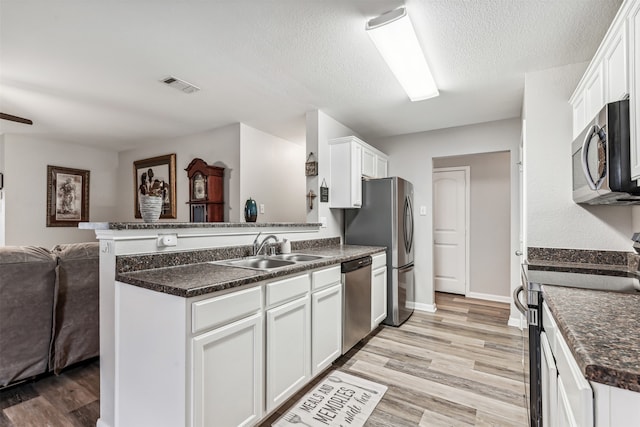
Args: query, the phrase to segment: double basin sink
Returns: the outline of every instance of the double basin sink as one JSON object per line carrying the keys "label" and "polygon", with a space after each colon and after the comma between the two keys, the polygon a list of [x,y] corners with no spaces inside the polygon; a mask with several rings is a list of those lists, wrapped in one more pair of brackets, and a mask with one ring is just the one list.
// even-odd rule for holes
{"label": "double basin sink", "polygon": [[223,265],[264,271],[268,271],[293,265],[318,260],[326,257],[323,256],[304,254],[300,253],[289,253],[291,254],[286,254],[267,256],[260,255],[228,260],[216,261],[212,263]]}

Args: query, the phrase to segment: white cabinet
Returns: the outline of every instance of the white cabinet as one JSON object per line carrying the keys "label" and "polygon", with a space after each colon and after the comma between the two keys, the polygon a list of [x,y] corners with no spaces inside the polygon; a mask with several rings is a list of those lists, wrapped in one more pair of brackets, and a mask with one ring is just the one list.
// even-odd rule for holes
{"label": "white cabinet", "polygon": [[541,345],[541,391],[543,427],[552,427],[559,426],[557,404],[558,400],[557,385],[557,379],[558,375],[554,357],[546,333],[542,332],[540,337]]}
{"label": "white cabinet", "polygon": [[197,336],[192,340],[193,364],[193,425],[200,427],[253,425],[262,418],[263,400],[263,317],[261,313]]}
{"label": "white cabinet", "polygon": [[312,272],[311,319],[311,334],[312,338],[311,353],[312,376],[316,375],[328,367],[341,355],[342,345],[342,294],[341,271],[340,266],[336,266]]}
{"label": "white cabinet", "polygon": [[604,78],[605,85],[604,90],[606,98],[604,103],[608,103],[620,100],[629,94],[628,85],[628,70],[629,72],[627,41],[627,23],[626,21],[608,38],[603,58]]}
{"label": "white cabinet", "polygon": [[383,178],[388,176],[388,160],[387,156],[383,156],[379,155],[377,156],[376,157],[376,177],[379,178]]}
{"label": "white cabinet", "polygon": [[379,178],[386,177],[388,172],[388,156],[354,136],[346,137],[329,140],[330,156],[330,193],[329,200],[330,208],[358,208],[362,205],[361,184],[362,177],[369,178]]}
{"label": "white cabinet", "polygon": [[584,98],[584,92],[580,92],[573,101],[572,105],[573,125],[573,134],[572,138],[574,139],[578,136],[585,126],[587,122],[586,108]]}
{"label": "white cabinet", "polygon": [[376,166],[377,168],[377,162],[376,155],[373,150],[367,147],[363,146],[362,153],[362,167],[361,174],[366,177],[375,178],[377,177]]}
{"label": "white cabinet", "polygon": [[371,330],[375,329],[387,316],[387,272],[386,253],[383,253],[372,256],[372,279],[371,284],[372,288],[371,293]]}
{"label": "white cabinet", "polygon": [[586,116],[587,122],[593,119],[604,105],[604,101],[605,97],[604,90],[603,63],[600,63],[592,69],[589,77],[586,82],[585,90]]}
{"label": "white cabinet", "polygon": [[[267,284],[267,300],[269,300],[269,288],[275,296],[274,305],[266,310],[266,409],[268,413],[284,402],[303,386],[307,383],[311,376],[311,352],[310,301],[309,294],[310,284],[309,273],[303,275],[274,282]],[[283,303],[290,296],[296,299]]]}
{"label": "white cabinet", "polygon": [[640,93],[640,3],[636,2],[635,3],[629,14],[628,20],[629,40],[629,59],[630,71],[629,75],[630,97],[630,132],[631,148],[630,152],[631,162],[631,175],[632,179],[640,179],[640,131],[638,128],[640,124]]}
{"label": "white cabinet", "polygon": [[312,347],[312,376],[316,375],[331,365],[331,363],[341,355],[342,321],[342,283],[338,284],[312,294]]}
{"label": "white cabinet", "polygon": [[330,147],[330,181],[329,208],[359,208],[362,204],[362,187],[361,183],[362,167],[362,147],[359,140],[354,137],[348,137],[344,138],[340,138],[329,141]]}

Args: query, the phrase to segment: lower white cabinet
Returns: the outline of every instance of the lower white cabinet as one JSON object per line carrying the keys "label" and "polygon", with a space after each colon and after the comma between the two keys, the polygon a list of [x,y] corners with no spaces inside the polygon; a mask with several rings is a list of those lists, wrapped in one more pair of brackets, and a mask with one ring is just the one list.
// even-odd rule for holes
{"label": "lower white cabinet", "polygon": [[558,422],[558,412],[557,405],[558,401],[557,384],[558,373],[553,355],[546,333],[542,332],[540,337],[541,345],[541,381],[542,415],[543,427],[561,426]]}
{"label": "lower white cabinet", "polygon": [[197,336],[192,340],[193,370],[193,425],[198,427],[215,426],[247,426],[255,424],[263,416],[263,391],[264,387],[263,362],[263,314],[259,313],[252,316]]}
{"label": "lower white cabinet", "polygon": [[315,376],[326,368],[341,355],[342,341],[342,285],[340,282],[340,274],[338,274],[338,283],[328,288],[313,293],[311,297],[312,301],[312,375]]}
{"label": "lower white cabinet", "polygon": [[372,287],[371,294],[371,330],[375,329],[387,316],[387,276],[386,253],[383,253],[372,256],[372,279],[371,283]]}
{"label": "lower white cabinet", "polygon": [[306,294],[293,300],[266,310],[266,409],[268,413],[284,402],[303,386],[311,378],[311,339],[309,286],[307,285]]}

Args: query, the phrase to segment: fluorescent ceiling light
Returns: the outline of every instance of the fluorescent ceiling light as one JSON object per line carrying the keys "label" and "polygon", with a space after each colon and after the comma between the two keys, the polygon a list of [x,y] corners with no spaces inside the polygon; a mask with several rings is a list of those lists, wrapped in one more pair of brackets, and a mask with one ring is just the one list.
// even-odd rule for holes
{"label": "fluorescent ceiling light", "polygon": [[420,46],[415,32],[404,5],[375,18],[369,20],[366,25],[367,32],[407,94],[412,101],[418,101],[438,96],[439,92]]}

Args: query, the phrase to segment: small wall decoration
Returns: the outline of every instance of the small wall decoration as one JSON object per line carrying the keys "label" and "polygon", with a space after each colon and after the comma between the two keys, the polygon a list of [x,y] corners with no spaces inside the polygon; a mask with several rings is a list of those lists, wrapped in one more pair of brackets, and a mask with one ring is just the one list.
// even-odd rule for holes
{"label": "small wall decoration", "polygon": [[317,176],[318,174],[318,164],[316,160],[315,162],[315,156],[313,152],[310,152],[309,156],[307,158],[305,165],[305,175],[308,176]]}
{"label": "small wall decoration", "polygon": [[313,201],[317,196],[313,191],[312,188],[306,196],[308,200],[309,204],[308,206],[310,210],[313,210]]}
{"label": "small wall decoration", "polygon": [[329,189],[324,178],[323,177],[322,183],[320,187],[320,202],[328,202],[329,200]]}
{"label": "small wall decoration", "polygon": [[135,161],[133,165],[134,189],[134,208],[135,218],[142,218],[139,206],[139,195],[143,193],[143,188],[154,188],[154,182],[157,181],[163,184],[163,203],[160,218],[176,218],[176,154],[170,154],[151,158]]}
{"label": "small wall decoration", "polygon": [[77,227],[79,222],[85,222],[89,220],[89,179],[90,171],[47,165],[47,227]]}

